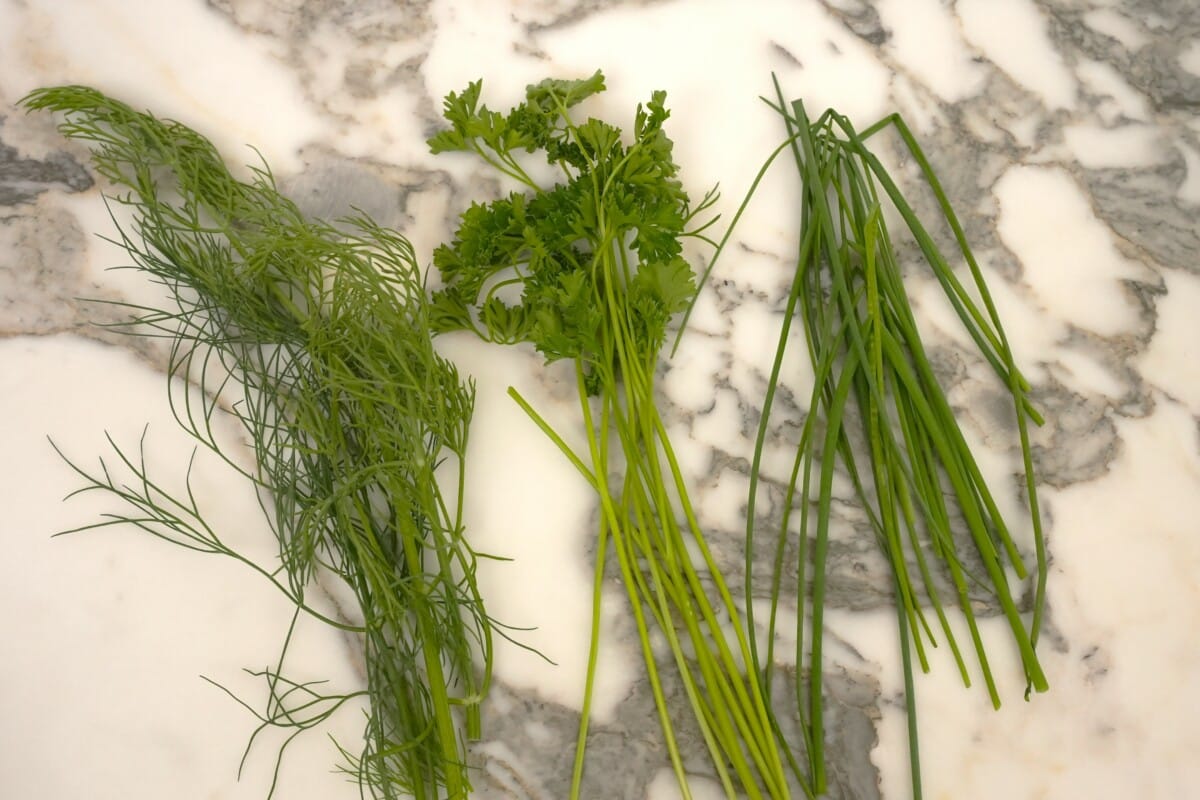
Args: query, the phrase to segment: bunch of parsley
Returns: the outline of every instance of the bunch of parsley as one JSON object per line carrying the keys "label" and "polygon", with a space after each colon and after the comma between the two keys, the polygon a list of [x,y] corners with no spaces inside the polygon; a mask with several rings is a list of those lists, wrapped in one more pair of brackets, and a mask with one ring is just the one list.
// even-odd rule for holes
{"label": "bunch of parsley", "polygon": [[[455,238],[434,253],[446,287],[434,296],[434,324],[444,330],[466,329],[493,343],[531,343],[548,361],[573,361],[580,409],[587,434],[587,453],[575,453],[516,391],[509,392],[596,489],[601,507],[596,560],[590,658],[571,794],[579,797],[598,639],[600,590],[608,546],[613,548],[635,621],[667,749],[684,798],[691,796],[664,693],[661,670],[677,671],[711,757],[711,767],[729,796],[785,798],[790,792],[785,763],[757,673],[750,671],[750,636],[696,520],[674,451],[655,403],[655,372],[671,318],[687,307],[697,291],[694,272],[682,253],[682,241],[708,227],[695,221],[716,199],[712,191],[693,207],[681,185],[664,124],[668,117],[663,91],[638,108],[628,140],[619,128],[595,118],[577,123],[570,110],[605,88],[601,73],[579,81],[547,80],[527,88],[525,101],[504,115],[480,104],[480,82],[445,97],[444,116],[451,126],[428,140],[433,152],[472,152],[522,187],[490,203],[472,205],[462,216]],[[554,185],[539,185],[521,161],[536,151],[562,176]],[[625,465],[619,487],[610,478],[614,443]],[[667,641],[669,658],[657,657],[651,645],[652,633]]]}

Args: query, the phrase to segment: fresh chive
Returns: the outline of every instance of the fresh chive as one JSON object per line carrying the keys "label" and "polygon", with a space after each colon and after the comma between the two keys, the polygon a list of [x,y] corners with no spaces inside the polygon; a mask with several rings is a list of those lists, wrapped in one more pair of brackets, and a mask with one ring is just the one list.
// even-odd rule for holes
{"label": "fresh chive", "polygon": [[[766,650],[751,649],[766,692],[772,692],[775,628],[784,585],[783,555],[794,512],[798,508],[797,692],[803,741],[792,743],[807,755],[809,785],[815,794],[828,790],[824,750],[822,638],[833,475],[840,469],[848,475],[892,573],[908,718],[912,790],[918,799],[922,792],[912,655],[924,671],[929,669],[926,644],[937,646],[924,608],[931,605],[966,686],[971,679],[937,586],[938,575],[948,577],[969,630],[978,663],[993,704],[1001,702],[968,593],[969,582],[990,595],[1006,619],[1031,689],[1049,688],[1034,649],[1045,603],[1046,559],[1027,425],[1043,421],[1028,398],[1029,384],[1019,372],[980,269],[946,195],[912,133],[896,114],[858,133],[846,117],[831,109],[812,120],[799,100],[788,104],[777,81],[774,100],[767,102],[783,120],[786,138],[761,167],[734,220],[741,217],[766,171],[782,151],[791,151],[802,189],[797,260],[765,394],[751,461],[745,553],[747,618],[753,624],[751,580],[759,550],[756,505],[763,452],[793,319],[800,322],[815,376],[811,399],[784,494],[783,512],[772,553]],[[900,261],[883,213],[885,203],[895,210],[980,353],[1012,396],[1036,558],[1033,616],[1027,623],[1004,571],[1005,560],[1022,579],[1026,574],[1023,558],[956,421],[927,356],[902,282]],[[892,127],[918,164],[970,273],[977,302],[958,277],[900,188],[865,142]],[[965,524],[973,549],[967,553],[953,536],[957,518]],[[730,238],[732,225],[722,238],[709,270]],[[983,568],[977,576],[967,565],[970,559]]]}

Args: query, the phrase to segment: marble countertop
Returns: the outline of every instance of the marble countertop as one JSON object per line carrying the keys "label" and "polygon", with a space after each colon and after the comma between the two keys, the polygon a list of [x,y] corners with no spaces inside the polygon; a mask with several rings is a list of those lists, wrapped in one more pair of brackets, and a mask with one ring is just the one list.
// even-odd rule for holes
{"label": "marble countertop", "polygon": [[[104,236],[114,231],[84,149],[61,139],[48,115],[26,115],[13,104],[36,86],[82,82],[199,129],[234,160],[261,150],[286,193],[315,215],[338,215],[356,205],[409,237],[423,260],[450,234],[456,213],[497,188],[472,163],[430,155],[422,142],[437,126],[441,96],[481,76],[493,107],[507,107],[531,81],[605,71],[609,87],[600,109],[621,120],[654,89],[666,89],[682,178],[696,196],[719,181],[727,216],[783,133],[763,103],[772,72],[812,110],[833,105],[862,125],[897,110],[911,122],[962,215],[1046,424],[1033,441],[1051,561],[1047,632],[1039,650],[1052,690],[1023,702],[1023,679],[998,620],[985,619],[1005,704],[993,712],[983,691],[963,689],[946,653],[918,681],[927,798],[1186,798],[1200,787],[1200,276],[1200,15],[1187,0],[671,0],[411,0],[164,0],[160,2],[0,0],[0,545],[5,553],[0,702],[0,797],[46,800],[265,798],[281,737],[266,733],[237,768],[255,719],[201,674],[251,698],[264,687],[241,670],[270,664],[292,615],[288,602],[239,563],[192,554],[127,529],[50,539],[111,509],[100,497],[61,502],[79,483],[47,441],[81,462],[145,435],[146,457],[165,481],[182,481],[192,445],[170,417],[160,345],[104,330],[119,312],[81,298],[139,302],[154,294]],[[473,746],[479,797],[560,800],[565,794],[586,658],[594,497],[504,393],[512,384],[561,426],[574,425],[569,394],[533,352],[447,337],[441,347],[478,381],[466,519],[478,547],[514,559],[489,565],[480,580],[492,611],[556,663],[502,646],[482,741]],[[773,173],[706,291],[685,346],[664,377],[664,401],[705,526],[736,562],[750,453],[793,237],[787,174]],[[901,679],[885,572],[849,540],[834,558],[828,632],[833,798],[895,800],[909,795]],[[675,797],[635,643],[611,586],[586,795],[659,800]],[[925,275],[909,283],[924,331],[945,360],[948,393],[1006,503],[1019,503],[1012,445],[989,410],[996,391],[977,366]],[[362,719],[353,707],[292,745],[279,773],[279,799],[356,798],[358,789],[332,770],[337,754],[326,733],[353,747]],[[195,472],[199,496],[231,543],[267,565],[277,551],[251,490],[219,462],[202,460]],[[316,623],[302,624],[290,663],[298,675],[352,688],[363,680],[355,642]],[[906,180],[913,177],[897,150],[884,146]]]}

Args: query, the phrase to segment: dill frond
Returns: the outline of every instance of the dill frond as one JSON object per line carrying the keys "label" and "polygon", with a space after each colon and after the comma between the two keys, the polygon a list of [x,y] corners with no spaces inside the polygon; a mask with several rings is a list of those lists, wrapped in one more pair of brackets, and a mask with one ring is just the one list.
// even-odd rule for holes
{"label": "dill frond", "polygon": [[[475,387],[433,349],[425,288],[410,243],[361,214],[332,223],[307,218],[279,192],[266,164],[251,167],[248,180],[236,179],[210,141],[180,123],[153,117],[88,87],[68,86],[37,90],[22,101],[27,108],[63,112],[62,134],[89,144],[94,166],[116,189],[107,202],[133,216],[115,235],[136,268],[167,291],[163,307],[127,306],[134,316],[123,330],[169,341],[168,389],[175,418],[201,444],[221,456],[257,487],[264,513],[278,539],[282,571],[252,565],[297,603],[297,612],[315,613],[304,600],[319,574],[333,573],[358,598],[361,626],[320,618],[360,634],[365,654],[369,706],[362,752],[341,751],[365,795],[377,798],[465,798],[470,790],[461,720],[453,706],[463,706],[467,737],[479,736],[479,703],[488,687],[492,657],[491,628],[475,580],[476,553],[465,540],[462,522],[464,463]],[[147,475],[144,462],[112,443],[118,459],[138,477],[132,485],[116,480],[105,465],[95,474],[71,464],[86,481],[83,491],[108,491],[124,501],[128,512],[76,531],[127,522],[191,549],[240,558],[207,523],[188,486],[187,497],[172,497]],[[271,694],[259,721],[299,733],[317,725],[358,693],[328,694],[316,684],[294,684],[281,675],[283,653],[277,670],[262,672]],[[212,427],[221,410],[239,420],[258,464],[252,471],[220,447]],[[453,488],[444,491],[438,475],[452,476]],[[205,392],[188,392],[187,382],[197,382]],[[482,655],[482,674],[472,659]]]}

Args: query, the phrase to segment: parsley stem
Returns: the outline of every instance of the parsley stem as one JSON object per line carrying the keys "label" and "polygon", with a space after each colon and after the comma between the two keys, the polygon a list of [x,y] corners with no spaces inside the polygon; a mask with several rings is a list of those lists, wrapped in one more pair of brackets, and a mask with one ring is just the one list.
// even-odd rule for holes
{"label": "parsley stem", "polygon": [[[574,105],[604,88],[601,74],[580,80],[548,80],[527,88],[525,102],[503,115],[479,104],[480,83],[446,97],[448,128],[430,139],[431,149],[488,154],[489,163],[505,162],[516,149],[539,150],[564,173],[562,183],[524,195],[515,193],[465,213],[454,239],[434,256],[448,286],[434,300],[449,328],[480,329],[490,341],[529,341],[549,360],[572,360],[587,441],[587,453],[574,453],[529,405],[515,394],[522,407],[597,491],[601,508],[599,560],[594,571],[593,602],[599,606],[606,551],[614,556],[634,619],[667,753],[683,796],[692,797],[662,683],[669,676],[678,680],[709,757],[707,765],[727,796],[787,800],[791,791],[776,719],[754,665],[753,640],[697,520],[665,425],[656,404],[656,370],[671,318],[692,304],[696,289],[694,273],[682,256],[681,240],[690,235],[702,240],[709,223],[695,219],[716,201],[712,191],[694,208],[681,188],[663,125],[668,116],[661,91],[636,111],[631,139],[600,119],[575,120]],[[578,798],[585,775],[585,748],[598,643],[598,610],[594,606],[584,704],[573,768],[571,798]],[[521,303],[503,304],[483,287],[511,278],[522,286]],[[622,478],[609,480],[608,442],[623,454]],[[650,637],[661,635],[668,654],[657,656]],[[590,397],[597,397],[599,419],[592,413]]]}

